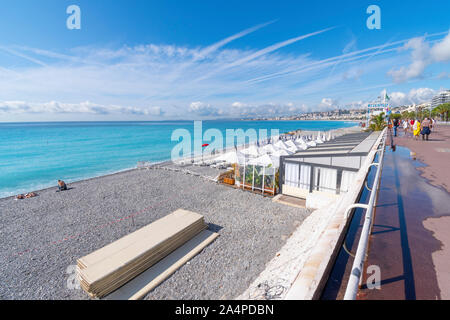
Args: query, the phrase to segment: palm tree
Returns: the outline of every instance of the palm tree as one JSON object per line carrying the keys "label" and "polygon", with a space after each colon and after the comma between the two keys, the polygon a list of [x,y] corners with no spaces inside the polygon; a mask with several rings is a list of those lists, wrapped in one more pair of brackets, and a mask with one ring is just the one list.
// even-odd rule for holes
{"label": "palm tree", "polygon": [[379,115],[375,116],[372,117],[370,126],[369,128],[374,131],[381,131],[386,127],[386,123],[384,115],[384,113],[380,113]]}
{"label": "palm tree", "polygon": [[447,123],[450,111],[450,103],[445,103],[440,105],[433,110],[434,111],[442,116],[440,117],[443,118],[444,118]]}

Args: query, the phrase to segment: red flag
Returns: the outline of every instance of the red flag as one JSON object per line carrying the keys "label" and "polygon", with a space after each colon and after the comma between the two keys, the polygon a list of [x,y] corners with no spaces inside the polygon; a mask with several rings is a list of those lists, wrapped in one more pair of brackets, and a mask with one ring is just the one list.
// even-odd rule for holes
{"label": "red flag", "polygon": [[210,145],[208,144],[203,144],[202,147],[206,147]]}

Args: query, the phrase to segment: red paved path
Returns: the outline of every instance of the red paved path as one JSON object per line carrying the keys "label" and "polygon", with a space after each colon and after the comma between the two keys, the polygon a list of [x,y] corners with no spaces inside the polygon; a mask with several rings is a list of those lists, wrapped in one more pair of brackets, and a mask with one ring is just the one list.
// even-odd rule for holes
{"label": "red paved path", "polygon": [[[450,148],[450,127],[440,128],[434,133],[430,141],[414,141],[408,138],[401,138],[395,139],[396,144],[408,146],[417,153],[417,158],[427,162],[431,167],[425,167],[419,162],[412,159],[409,149],[398,147],[395,152],[387,150],[376,211],[373,233],[371,237],[370,248],[367,265],[378,265],[381,269],[381,290],[371,290],[364,288],[360,291],[359,299],[440,299],[440,291],[437,281],[435,267],[432,260],[431,253],[441,248],[441,242],[434,238],[431,232],[424,228],[423,221],[428,217],[437,217],[450,214],[450,194],[446,191],[450,185],[450,153],[440,152],[444,148]],[[420,175],[418,168],[423,172],[423,176],[433,178],[433,184],[441,187],[431,186],[429,181]]]}

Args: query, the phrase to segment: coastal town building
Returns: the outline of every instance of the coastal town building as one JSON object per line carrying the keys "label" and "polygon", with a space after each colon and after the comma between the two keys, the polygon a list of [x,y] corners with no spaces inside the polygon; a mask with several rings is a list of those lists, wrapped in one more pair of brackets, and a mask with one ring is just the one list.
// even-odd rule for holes
{"label": "coastal town building", "polygon": [[446,103],[450,103],[450,90],[446,90],[441,92],[440,93],[432,98],[431,105],[432,108],[435,108],[440,105]]}

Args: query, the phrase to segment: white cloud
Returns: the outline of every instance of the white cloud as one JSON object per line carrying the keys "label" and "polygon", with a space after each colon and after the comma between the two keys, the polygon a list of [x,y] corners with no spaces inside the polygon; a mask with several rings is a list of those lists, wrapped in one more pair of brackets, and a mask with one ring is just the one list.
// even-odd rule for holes
{"label": "white cloud", "polygon": [[243,108],[248,106],[249,105],[241,102],[233,102],[231,106],[235,108]]}
{"label": "white cloud", "polygon": [[434,46],[430,48],[429,44],[426,42],[424,37],[416,38],[409,40],[400,50],[411,50],[411,61],[410,65],[406,67],[404,66],[397,69],[391,69],[388,73],[393,79],[395,82],[400,83],[413,79],[422,77],[427,67],[432,64],[439,62],[446,62],[450,61],[450,31],[447,36],[440,42],[437,42]]}
{"label": "white cloud", "polygon": [[334,109],[338,108],[339,105],[337,100],[330,98],[323,98],[321,102],[318,106],[320,110],[329,109]]}
{"label": "white cloud", "polygon": [[367,107],[367,103],[361,100],[357,101],[353,101],[345,105],[346,109],[361,109]]}
{"label": "white cloud", "polygon": [[450,79],[450,73],[446,72],[442,72],[436,77],[441,80],[444,79]]}
{"label": "white cloud", "polygon": [[413,89],[406,93],[402,92],[393,92],[389,94],[390,99],[391,98],[390,102],[393,107],[397,106],[417,104],[421,104],[426,102],[430,102],[432,98],[436,93],[436,91],[430,88],[416,88],[418,89]]}
{"label": "white cloud", "polygon": [[308,110],[308,106],[305,104],[297,105],[291,102],[282,104],[284,103],[252,104],[239,102],[235,102],[231,104],[231,108],[227,108],[222,110],[222,114],[231,117],[271,117],[291,115],[295,115]]}
{"label": "white cloud", "polygon": [[188,110],[195,115],[199,116],[208,117],[217,116],[222,114],[222,111],[217,109],[213,107],[209,104],[198,101],[196,102],[192,102],[190,105]]}
{"label": "white cloud", "polygon": [[440,42],[434,45],[432,49],[431,50],[431,54],[433,58],[434,61],[441,62],[446,62],[450,61],[450,31],[449,34]]}
{"label": "white cloud", "polygon": [[207,74],[200,78],[201,80],[206,79],[218,73],[228,69],[243,65],[268,54],[297,42],[320,34],[331,30],[336,28],[335,27],[332,27],[303,35],[280,42],[269,46],[265,48],[249,54],[239,59],[235,60],[230,63],[226,64],[215,70]]}
{"label": "white cloud", "polygon": [[[59,120],[67,113],[66,119],[76,119],[75,114],[106,115],[103,119],[137,119],[131,115],[144,115],[148,118],[177,118],[268,116],[289,114],[335,108],[339,105],[336,97],[342,98],[347,90],[351,100],[364,99],[358,91],[363,86],[373,91],[382,83],[386,84],[385,73],[394,66],[399,65],[404,57],[397,57],[396,47],[404,45],[405,41],[396,42],[355,51],[355,41],[350,42],[343,50],[344,54],[319,60],[314,58],[314,54],[300,48],[296,53],[276,50],[319,32],[276,43],[259,50],[254,48],[236,49],[223,48],[230,42],[266,26],[261,25],[243,31],[206,47],[190,47],[174,45],[150,44],[115,48],[107,47],[86,47],[76,48],[58,53],[40,49],[16,46],[0,52],[0,111],[4,121],[20,121],[22,115],[41,113],[44,120],[46,114],[60,114]],[[440,45],[431,48],[435,60],[446,59],[446,41],[442,41]],[[427,45],[417,41],[410,41],[408,50],[417,50]],[[373,59],[369,65],[365,65],[363,59]],[[8,59],[2,60],[2,55],[8,55]],[[16,55],[12,63],[11,55]],[[90,117],[79,116],[84,120]],[[331,68],[334,74],[330,76]],[[364,89],[365,94],[370,90]]]}
{"label": "white cloud", "polygon": [[15,114],[19,114],[23,113],[34,114],[44,113],[57,114],[81,113],[88,114],[95,114],[99,115],[116,114],[143,115],[160,115],[163,113],[160,107],[141,108],[128,106],[106,105],[102,105],[89,102],[88,101],[79,103],[62,103],[54,101],[43,103],[33,103],[22,101],[7,101],[3,102],[0,102],[0,113]]}

